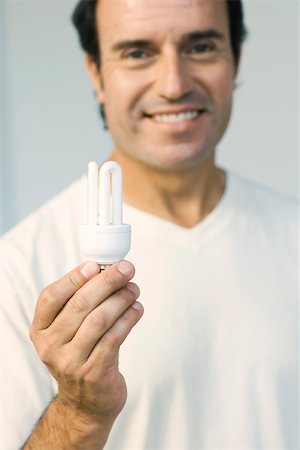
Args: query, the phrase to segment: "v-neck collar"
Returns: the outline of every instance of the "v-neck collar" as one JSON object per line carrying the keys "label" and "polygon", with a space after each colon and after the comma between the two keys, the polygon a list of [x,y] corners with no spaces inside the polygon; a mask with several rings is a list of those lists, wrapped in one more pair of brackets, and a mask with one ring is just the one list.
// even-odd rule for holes
{"label": "v-neck collar", "polygon": [[167,239],[171,239],[175,238],[177,242],[180,238],[186,243],[195,239],[207,239],[228,221],[236,209],[232,207],[236,204],[237,189],[235,189],[236,177],[233,173],[226,171],[226,180],[224,193],[215,207],[203,220],[193,227],[187,228],[134,207],[127,203],[124,203],[124,222],[129,223],[138,224],[138,229],[143,231],[146,234],[155,234]]}

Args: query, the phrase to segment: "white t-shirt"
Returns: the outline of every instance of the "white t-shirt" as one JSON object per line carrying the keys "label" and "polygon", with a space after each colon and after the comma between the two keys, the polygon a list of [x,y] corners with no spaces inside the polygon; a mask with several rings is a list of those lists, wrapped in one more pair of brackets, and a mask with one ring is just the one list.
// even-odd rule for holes
{"label": "white t-shirt", "polygon": [[[113,428],[105,449],[109,450],[234,449],[295,450],[299,448],[298,427],[298,203],[232,173],[228,173],[225,193],[215,209],[197,226],[187,229],[126,205],[124,209],[124,222],[132,224],[132,247],[126,259],[132,261],[136,269],[135,281],[140,287],[145,314],[121,347],[120,368],[127,382],[128,400]],[[41,414],[56,392],[57,386],[40,360],[28,336],[37,298],[42,288],[64,275],[82,261],[78,245],[78,226],[81,221],[80,202],[83,179],[81,179],[21,223],[0,240],[0,351],[2,364],[0,374],[0,450],[15,450],[23,444]]]}

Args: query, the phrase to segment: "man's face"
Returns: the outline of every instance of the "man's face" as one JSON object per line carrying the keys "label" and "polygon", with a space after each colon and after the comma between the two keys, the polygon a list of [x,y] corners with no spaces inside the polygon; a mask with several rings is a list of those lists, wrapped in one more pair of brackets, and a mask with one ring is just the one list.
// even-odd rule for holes
{"label": "man's face", "polygon": [[196,166],[213,153],[216,145],[224,133],[230,116],[235,70],[230,40],[226,0],[99,0],[97,7],[97,20],[101,51],[101,77],[102,81],[100,97],[105,106],[107,123],[118,150],[145,164],[158,168],[175,171]]}

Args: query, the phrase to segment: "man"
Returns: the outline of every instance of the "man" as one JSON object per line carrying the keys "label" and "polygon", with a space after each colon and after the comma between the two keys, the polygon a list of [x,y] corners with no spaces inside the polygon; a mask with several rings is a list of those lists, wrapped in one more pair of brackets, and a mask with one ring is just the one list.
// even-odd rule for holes
{"label": "man", "polygon": [[[104,117],[115,142],[115,148],[110,158],[121,163],[124,174],[125,220],[133,225],[133,240],[128,262],[120,262],[100,273],[96,263],[80,261],[77,232],[80,221],[78,198],[83,182],[77,182],[4,237],[1,242],[1,275],[4,342],[3,403],[6,407],[0,448],[13,449],[25,443],[24,449],[128,449],[279,449],[297,448],[297,291],[296,204],[215,165],[216,147],[228,125],[243,36],[241,2],[201,0],[100,0],[95,2],[80,2],[74,16],[86,54],[86,63]],[[143,308],[137,299],[141,290],[145,312],[142,321]],[[28,327],[36,352],[28,339]]]}

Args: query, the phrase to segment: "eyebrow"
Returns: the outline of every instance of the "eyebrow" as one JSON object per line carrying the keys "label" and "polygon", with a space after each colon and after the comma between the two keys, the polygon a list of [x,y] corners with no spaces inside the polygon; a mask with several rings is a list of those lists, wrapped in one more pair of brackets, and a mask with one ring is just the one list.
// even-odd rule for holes
{"label": "eyebrow", "polygon": [[190,41],[204,39],[210,38],[219,40],[224,41],[225,39],[225,35],[217,30],[215,29],[206,29],[208,30],[200,31],[196,31],[183,35],[183,40],[186,41]]}
{"label": "eyebrow", "polygon": [[[210,38],[213,39],[217,39],[223,41],[226,39],[223,33],[221,33],[215,29],[208,29],[203,31],[194,31],[183,35],[182,40],[184,42],[189,42],[197,40],[206,39]],[[145,39],[134,39],[132,40],[126,40],[115,43],[112,47],[112,49],[114,52],[134,47],[145,48],[153,45],[153,41]]]}
{"label": "eyebrow", "polygon": [[138,40],[126,40],[115,43],[112,47],[113,52],[114,51],[118,51],[134,47],[148,47],[151,45],[153,45],[152,41],[148,40],[140,39],[136,39]]}

